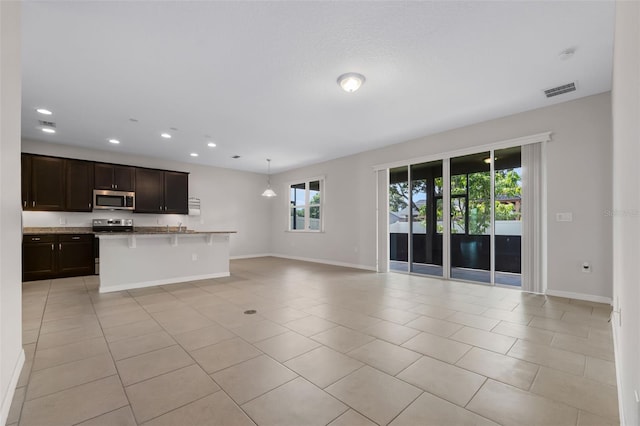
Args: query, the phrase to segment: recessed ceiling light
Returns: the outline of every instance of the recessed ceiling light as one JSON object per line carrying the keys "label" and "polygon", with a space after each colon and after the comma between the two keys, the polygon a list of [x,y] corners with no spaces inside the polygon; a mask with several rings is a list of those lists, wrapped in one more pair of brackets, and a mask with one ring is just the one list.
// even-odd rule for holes
{"label": "recessed ceiling light", "polygon": [[46,133],[50,133],[51,134],[56,133],[56,131],[54,129],[50,128],[42,128],[42,131]]}
{"label": "recessed ceiling light", "polygon": [[138,119],[134,118],[129,118],[130,123],[131,122],[135,122],[134,123],[139,121]]}
{"label": "recessed ceiling light", "polygon": [[52,112],[49,110],[43,108],[40,108],[36,109],[37,112],[44,115],[52,115]]}
{"label": "recessed ceiling light", "polygon": [[210,142],[206,145],[209,147],[213,147],[212,148],[217,146],[216,143],[212,142]]}
{"label": "recessed ceiling light", "polygon": [[348,93],[352,93],[358,90],[366,80],[364,76],[360,74],[356,73],[347,73],[338,77],[337,81],[341,88]]}
{"label": "recessed ceiling light", "polygon": [[116,139],[109,139],[108,142],[110,142],[112,144],[120,144],[120,141]]}
{"label": "recessed ceiling light", "polygon": [[198,157],[200,155],[197,153],[190,153],[190,156],[194,157]]}
{"label": "recessed ceiling light", "polygon": [[172,136],[170,134],[166,133],[162,133],[161,136],[162,137],[168,139],[170,139]]}

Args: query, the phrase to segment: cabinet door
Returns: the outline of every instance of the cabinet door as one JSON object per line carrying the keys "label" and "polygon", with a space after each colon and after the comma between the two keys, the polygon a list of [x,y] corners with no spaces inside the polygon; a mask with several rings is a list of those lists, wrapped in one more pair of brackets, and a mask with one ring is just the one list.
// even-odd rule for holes
{"label": "cabinet door", "polygon": [[31,206],[30,197],[31,175],[31,155],[21,154],[21,177],[22,209],[29,209]]}
{"label": "cabinet door", "polygon": [[121,191],[135,191],[135,167],[119,166],[113,166],[114,174],[114,189]]}
{"label": "cabinet door", "polygon": [[106,190],[114,189],[114,169],[111,164],[95,163],[94,166],[94,189],[108,189]]}
{"label": "cabinet door", "polygon": [[35,210],[56,211],[65,209],[65,160],[60,158],[33,156],[31,162],[32,171],[31,176],[31,209]]}
{"label": "cabinet door", "polygon": [[168,172],[164,172],[164,188],[165,210],[166,213],[180,214],[188,214],[188,174],[184,173],[166,171]]}
{"label": "cabinet door", "polygon": [[94,174],[94,167],[92,162],[76,160],[66,160],[66,211],[83,211],[88,212],[92,211],[92,202]]}
{"label": "cabinet door", "polygon": [[52,278],[55,276],[56,268],[56,259],[55,236],[51,235],[25,235],[23,238],[22,255],[23,275],[23,281],[27,281]]}
{"label": "cabinet door", "polygon": [[135,188],[136,186],[135,212],[140,213],[164,213],[164,172],[160,170],[147,169],[137,168],[135,174]]}
{"label": "cabinet door", "polygon": [[94,273],[95,262],[94,255],[94,246],[93,248],[94,239],[93,235],[88,234],[74,235],[70,234],[58,235],[58,276],[62,276],[66,277],[73,276],[90,275]]}

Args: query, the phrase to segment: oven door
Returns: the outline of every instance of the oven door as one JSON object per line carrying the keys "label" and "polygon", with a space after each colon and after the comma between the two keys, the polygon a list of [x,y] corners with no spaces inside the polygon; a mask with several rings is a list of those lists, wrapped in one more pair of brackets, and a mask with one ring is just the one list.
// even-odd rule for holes
{"label": "oven door", "polygon": [[93,205],[95,210],[135,210],[135,193],[131,192],[103,190],[94,190],[93,194],[94,201]]}

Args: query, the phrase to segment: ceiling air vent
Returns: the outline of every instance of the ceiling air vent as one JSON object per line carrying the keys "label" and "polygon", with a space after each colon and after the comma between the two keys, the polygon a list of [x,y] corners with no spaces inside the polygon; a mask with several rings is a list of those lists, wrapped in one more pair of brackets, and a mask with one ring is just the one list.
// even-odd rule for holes
{"label": "ceiling air vent", "polygon": [[48,121],[40,120],[38,120],[38,121],[41,126],[54,128],[56,127],[56,123]]}
{"label": "ceiling air vent", "polygon": [[549,98],[574,91],[576,90],[576,82],[572,82],[567,84],[544,90],[544,92],[547,98]]}

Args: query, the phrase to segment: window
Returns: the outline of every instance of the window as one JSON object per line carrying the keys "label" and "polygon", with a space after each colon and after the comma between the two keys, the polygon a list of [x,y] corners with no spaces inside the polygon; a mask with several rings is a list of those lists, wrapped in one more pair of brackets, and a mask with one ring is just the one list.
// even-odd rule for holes
{"label": "window", "polygon": [[300,183],[290,184],[289,211],[289,231],[306,231],[317,232],[322,231],[322,206],[324,197],[323,193],[323,179],[316,179]]}

